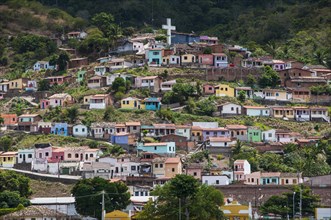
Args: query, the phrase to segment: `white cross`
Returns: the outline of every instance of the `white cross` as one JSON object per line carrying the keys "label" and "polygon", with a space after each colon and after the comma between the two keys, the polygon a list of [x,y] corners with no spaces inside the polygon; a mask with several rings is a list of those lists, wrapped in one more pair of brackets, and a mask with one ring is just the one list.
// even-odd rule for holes
{"label": "white cross", "polygon": [[175,26],[171,26],[171,18],[167,18],[167,25],[162,25],[162,29],[168,30],[167,31],[167,41],[168,45],[171,45],[171,32],[172,30],[176,30],[176,27]]}

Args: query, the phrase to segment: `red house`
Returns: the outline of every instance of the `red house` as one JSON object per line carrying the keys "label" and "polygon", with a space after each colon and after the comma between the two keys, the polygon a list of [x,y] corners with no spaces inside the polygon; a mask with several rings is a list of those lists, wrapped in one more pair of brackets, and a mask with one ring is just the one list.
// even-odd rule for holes
{"label": "red house", "polygon": [[212,67],[213,63],[213,55],[211,54],[199,54],[198,57],[198,63],[201,65],[211,65]]}
{"label": "red house", "polygon": [[208,84],[204,84],[206,85],[203,85],[203,94],[208,95],[210,95],[215,94],[215,90],[213,85]]}

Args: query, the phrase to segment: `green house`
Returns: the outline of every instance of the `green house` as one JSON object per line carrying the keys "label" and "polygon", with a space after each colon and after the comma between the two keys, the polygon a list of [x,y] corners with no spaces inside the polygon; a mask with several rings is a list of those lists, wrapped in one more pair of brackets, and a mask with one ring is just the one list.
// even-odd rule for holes
{"label": "green house", "polygon": [[82,70],[81,70],[77,72],[77,82],[82,82],[83,81],[85,77],[86,71]]}
{"label": "green house", "polygon": [[247,134],[248,136],[248,141],[251,142],[261,142],[262,140],[262,132],[259,128],[253,127],[249,127],[248,130]]}

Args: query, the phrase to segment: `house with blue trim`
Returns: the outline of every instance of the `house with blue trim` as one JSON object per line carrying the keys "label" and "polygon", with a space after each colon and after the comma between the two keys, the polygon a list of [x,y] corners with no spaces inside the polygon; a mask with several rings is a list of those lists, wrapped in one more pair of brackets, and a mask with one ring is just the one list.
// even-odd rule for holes
{"label": "house with blue trim", "polygon": [[68,136],[68,124],[66,123],[55,123],[53,124],[52,125],[51,130],[51,134],[53,134],[61,136]]}
{"label": "house with blue trim", "polygon": [[146,110],[155,111],[159,110],[161,107],[161,99],[159,98],[154,97],[151,97],[144,99],[144,105]]}
{"label": "house with blue trim", "polygon": [[176,151],[176,149],[175,142],[169,142],[151,143],[144,143],[140,142],[142,143],[138,143],[137,147],[138,151],[160,154],[175,155]]}
{"label": "house with blue trim", "polygon": [[148,63],[149,66],[161,66],[162,62],[163,53],[163,49],[161,48],[151,48],[153,49],[148,49],[147,53]]}

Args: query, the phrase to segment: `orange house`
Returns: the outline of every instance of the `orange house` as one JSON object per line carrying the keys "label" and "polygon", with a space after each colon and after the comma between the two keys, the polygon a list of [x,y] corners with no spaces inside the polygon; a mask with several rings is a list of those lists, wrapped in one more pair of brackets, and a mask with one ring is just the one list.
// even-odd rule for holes
{"label": "orange house", "polygon": [[4,120],[4,121],[3,125],[5,126],[14,125],[18,123],[18,118],[16,114],[1,114],[1,118],[5,119]]}
{"label": "orange house", "polygon": [[180,158],[179,157],[176,157],[172,158],[167,158],[164,164],[165,164],[165,177],[172,178],[176,176],[178,174],[182,174],[182,163]]}

